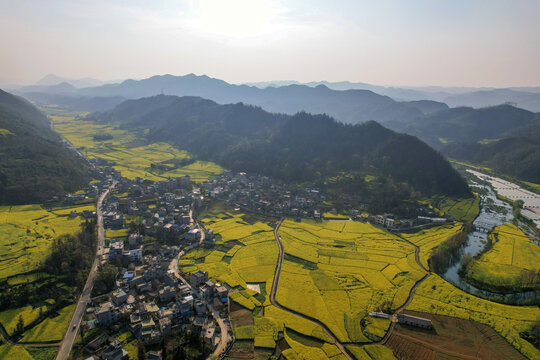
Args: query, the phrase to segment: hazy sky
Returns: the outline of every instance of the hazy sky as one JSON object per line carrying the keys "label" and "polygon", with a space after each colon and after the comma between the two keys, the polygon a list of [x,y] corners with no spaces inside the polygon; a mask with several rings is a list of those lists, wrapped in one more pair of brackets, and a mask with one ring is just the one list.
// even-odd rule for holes
{"label": "hazy sky", "polygon": [[389,85],[514,86],[540,86],[540,0],[420,0],[282,1],[232,0],[183,1],[145,0],[106,1],[92,0],[0,0],[0,83],[32,83],[50,72],[70,78],[91,77],[102,79],[142,78],[156,74],[205,74],[235,83],[266,80],[335,81],[345,80]]}

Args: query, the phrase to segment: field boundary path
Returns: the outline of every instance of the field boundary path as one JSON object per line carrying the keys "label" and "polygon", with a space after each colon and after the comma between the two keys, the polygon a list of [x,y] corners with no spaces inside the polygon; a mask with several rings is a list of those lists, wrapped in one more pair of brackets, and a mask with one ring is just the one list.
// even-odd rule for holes
{"label": "field boundary path", "polygon": [[392,316],[391,320],[391,324],[389,328],[384,337],[380,341],[375,343],[383,345],[387,342],[393,331],[397,322],[397,315],[404,310],[412,301],[415,294],[416,290],[420,284],[428,278],[432,274],[429,270],[424,267],[420,260],[420,248],[416,245],[410,241],[395,233],[393,234],[398,237],[405,242],[411,245],[415,248],[415,260],[425,274],[424,276],[415,283],[409,292],[407,299],[404,304],[397,308]]}
{"label": "field boundary path", "polygon": [[60,348],[55,359],[58,360],[63,360],[68,358],[74,343],[87,305],[90,301],[92,291],[97,272],[100,262],[100,257],[104,244],[105,231],[104,233],[102,210],[101,208],[105,198],[111,189],[117,184],[115,180],[99,197],[96,205],[98,241],[96,247],[96,255],[91,269],[84,287],[79,298],[76,308],[73,314],[65,335],[60,345]]}
{"label": "field boundary path", "polygon": [[0,325],[0,337],[2,341],[3,342],[8,345],[12,346],[31,347],[37,348],[48,347],[58,347],[60,344],[60,342],[50,342],[42,343],[38,342],[24,343],[20,343],[12,341],[10,337],[7,333],[3,325],[1,323]]}
{"label": "field boundary path", "polygon": [[279,234],[279,229],[284,219],[282,218],[275,227],[274,232],[276,242],[279,250],[279,254],[277,262],[272,286],[270,296],[270,301],[272,305],[282,310],[307,320],[319,326],[334,343],[347,359],[351,360],[355,359],[344,346],[330,330],[327,326],[318,320],[307,315],[299,313],[293,310],[283,306],[276,300],[276,295],[283,261],[284,255],[284,251]]}

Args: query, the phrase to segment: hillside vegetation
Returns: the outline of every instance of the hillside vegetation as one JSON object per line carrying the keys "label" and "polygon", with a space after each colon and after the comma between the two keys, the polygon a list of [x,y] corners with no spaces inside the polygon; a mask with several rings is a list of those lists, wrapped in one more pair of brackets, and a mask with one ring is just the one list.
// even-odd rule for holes
{"label": "hillside vegetation", "polygon": [[442,149],[443,153],[451,158],[483,165],[499,172],[527,181],[535,183],[540,183],[540,116],[537,114],[537,120],[532,124],[505,133],[503,137],[490,142],[472,142],[449,144]]}
{"label": "hillside vegetation", "polygon": [[[210,160],[232,170],[259,173],[288,181],[299,182],[310,181],[348,193],[354,193],[370,202],[388,206],[396,205],[394,201],[408,199],[419,193],[427,195],[439,193],[457,195],[464,195],[469,193],[466,183],[442,156],[414,137],[395,133],[372,121],[361,125],[344,125],[327,116],[302,113],[292,116],[268,113],[259,108],[239,104],[219,105],[211,101],[192,97],[159,96],[127,101],[108,112],[92,116],[88,119],[104,124],[118,123],[122,128],[133,130],[145,130],[149,142],[167,141],[187,150],[205,160]],[[371,181],[365,181],[366,175],[371,175]]]}
{"label": "hillside vegetation", "polygon": [[0,204],[20,204],[45,201],[56,195],[81,188],[89,179],[86,168],[81,160],[70,151],[62,146],[60,137],[51,130],[49,121],[45,115],[25,100],[0,90]]}

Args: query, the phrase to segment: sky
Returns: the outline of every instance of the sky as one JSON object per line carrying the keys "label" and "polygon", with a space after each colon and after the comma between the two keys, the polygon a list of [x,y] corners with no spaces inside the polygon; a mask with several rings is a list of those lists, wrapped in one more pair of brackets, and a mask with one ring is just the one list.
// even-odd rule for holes
{"label": "sky", "polygon": [[540,86],[540,0],[336,0],[332,1],[312,0],[206,0],[202,1],[130,0],[119,1],[83,0],[0,0],[0,84],[32,84],[50,72],[68,78],[90,77],[104,80],[139,79],[158,74],[184,75],[188,73],[203,74],[233,83],[274,80],[366,82],[379,85],[500,87],[515,86]]}

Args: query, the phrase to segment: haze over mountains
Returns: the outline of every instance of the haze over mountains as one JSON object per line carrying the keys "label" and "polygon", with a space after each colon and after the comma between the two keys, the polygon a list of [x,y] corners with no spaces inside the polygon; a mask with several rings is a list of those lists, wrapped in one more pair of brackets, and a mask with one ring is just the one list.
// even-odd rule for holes
{"label": "haze over mountains", "polygon": [[[140,80],[127,80],[122,82],[91,87],[78,88],[66,82],[48,86],[39,85],[18,89],[19,93],[37,103],[52,104],[79,111],[107,111],[127,99],[134,99],[162,94],[181,96],[199,96],[221,104],[242,103],[259,106],[266,111],[291,115],[301,111],[317,114],[324,113],[344,123],[357,124],[373,120],[393,130],[417,136],[435,148],[443,151],[447,155],[457,154],[452,148],[452,144],[496,140],[507,137],[510,131],[539,123],[539,117],[530,111],[513,105],[529,103],[525,108],[540,109],[535,103],[540,100],[540,88],[486,89],[425,87],[421,88],[396,88],[349,82],[333,83],[325,82],[302,84],[290,84],[286,82],[276,82],[277,87],[267,86],[271,83],[259,83],[254,86],[230,84],[222,80],[190,74],[183,76],[162,75]],[[474,150],[483,147],[469,145],[468,160],[484,159],[473,154]],[[458,104],[469,104],[471,107],[452,107]],[[540,181],[537,177],[528,177],[528,181]],[[484,108],[473,108],[485,105],[497,105]],[[515,162],[521,162],[523,158],[515,158]],[[409,99],[406,101],[398,101],[394,99]],[[444,100],[448,102],[436,101],[432,99]],[[519,171],[510,174],[518,175]]]}

